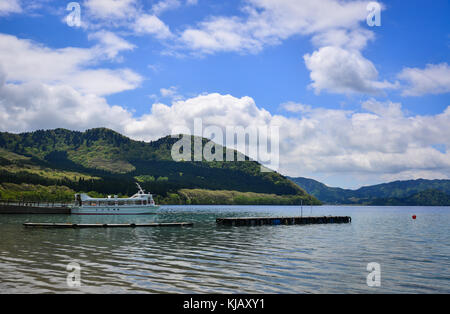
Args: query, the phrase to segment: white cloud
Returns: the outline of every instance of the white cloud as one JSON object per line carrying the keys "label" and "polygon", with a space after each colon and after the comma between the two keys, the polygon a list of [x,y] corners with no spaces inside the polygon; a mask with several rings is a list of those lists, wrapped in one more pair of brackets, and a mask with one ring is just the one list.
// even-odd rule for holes
{"label": "white cloud", "polygon": [[60,82],[65,83],[79,90],[84,93],[90,93],[101,96],[102,95],[108,95],[118,93],[123,91],[136,89],[139,86],[143,79],[140,75],[127,68],[114,70],[106,69],[94,69],[96,70],[85,69],[78,72],[72,77],[68,78],[63,77]]}
{"label": "white cloud", "polygon": [[221,52],[258,53],[267,46],[276,45],[293,36],[299,35],[310,36],[313,43],[320,49],[304,56],[307,68],[311,71],[312,86],[318,94],[323,90],[334,93],[342,93],[346,94],[359,93],[376,95],[382,93],[384,89],[397,88],[397,84],[378,80],[378,73],[373,63],[362,56],[361,50],[375,37],[373,32],[361,27],[361,24],[366,22],[368,1],[350,1],[328,0],[319,1],[305,0],[245,0],[242,9],[242,16],[211,16],[193,26],[189,26],[182,31],[173,33],[170,28],[157,16],[168,10],[172,10],[184,5],[193,5],[197,1],[162,0],[153,4],[151,13],[144,13],[138,1],[127,0],[120,2],[112,0],[103,0],[98,2],[87,0],[88,8],[94,16],[113,21],[131,29],[138,35],[148,34],[162,40],[171,40],[172,45],[164,54],[179,55],[178,50],[187,48],[193,54],[210,54]]}
{"label": "white cloud", "polygon": [[311,112],[312,108],[310,105],[307,105],[299,103],[292,102],[288,102],[281,105],[280,106],[280,107],[289,112],[298,113],[300,112],[301,113]]}
{"label": "white cloud", "polygon": [[176,86],[172,86],[168,88],[161,88],[160,91],[161,97],[168,98],[174,101],[182,100],[184,98],[178,93],[178,89]]}
{"label": "white cloud", "polygon": [[8,84],[0,86],[0,128],[7,131],[20,132],[26,130],[30,130],[56,128],[67,128],[75,130],[82,130],[95,126],[102,125],[118,129],[117,121],[124,123],[131,119],[131,114],[121,107],[108,105],[105,99],[92,94],[83,94],[69,86],[65,85],[52,86],[36,82],[31,83],[17,84]]}
{"label": "white cloud", "polygon": [[365,29],[353,29],[349,30],[343,29],[333,29],[317,34],[313,36],[312,41],[316,46],[320,47],[329,46],[340,47],[346,49],[360,51],[366,46],[367,42],[374,39],[374,33]]}
{"label": "white cloud", "polygon": [[97,48],[100,51],[99,54],[104,54],[110,59],[115,59],[120,52],[129,50],[133,50],[136,46],[119,37],[115,34],[111,32],[102,30],[94,33],[89,34],[88,38],[97,40],[101,44],[95,48]]}
{"label": "white cloud", "polygon": [[273,115],[264,109],[257,106],[251,97],[236,98],[230,95],[208,94],[174,102],[170,105],[159,103],[152,104],[150,113],[137,117],[122,107],[109,105],[103,97],[84,94],[70,87],[61,85],[54,86],[38,83],[13,84],[7,83],[0,86],[0,129],[17,132],[45,128],[63,127],[80,130],[93,127],[106,126],[136,139],[151,140],[170,134],[174,126],[184,126],[192,129],[195,118],[202,118],[204,127],[214,125],[224,128],[228,126],[280,126],[280,172],[294,176],[307,175],[316,177],[337,176],[341,177],[352,176],[352,186],[387,179],[408,179],[421,177],[434,178],[438,173],[440,178],[450,178],[450,151],[444,153],[432,147],[438,145],[450,147],[450,107],[440,114],[423,116],[405,116],[399,103],[382,103],[372,99],[362,104],[364,111],[336,110],[291,104],[291,109],[299,109],[300,115],[296,117],[286,117],[282,115]]}
{"label": "white cloud", "polygon": [[166,135],[171,134],[172,129],[176,126],[184,126],[192,129],[194,119],[201,118],[204,125],[216,125],[222,127],[229,125],[241,125],[246,126],[250,124],[256,125],[267,124],[270,120],[271,114],[263,109],[259,109],[252,98],[248,97],[236,98],[230,95],[222,95],[214,93],[212,94],[200,95],[189,99],[176,101],[170,106],[160,103],[153,104],[151,113],[142,116],[133,123],[130,123],[125,126],[124,132],[136,138],[147,140]]}
{"label": "white cloud", "polygon": [[408,86],[405,87],[402,94],[405,96],[421,96],[427,94],[441,94],[450,92],[450,67],[447,63],[435,64],[428,64],[424,69],[416,68],[406,68],[398,75],[399,79],[406,81]]}
{"label": "white cloud", "polygon": [[136,88],[141,83],[142,79],[140,75],[127,68],[116,69],[94,68],[94,65],[103,59],[116,58],[120,51],[133,49],[132,45],[109,32],[104,32],[102,37],[95,33],[92,38],[99,38],[101,43],[90,48],[76,48],[70,47],[58,49],[52,49],[31,41],[0,33],[0,65],[5,69],[7,81],[32,82],[42,82],[50,84],[56,84],[69,85],[85,93],[93,93],[99,95],[106,95]]}
{"label": "white cloud", "polygon": [[109,19],[126,19],[135,15],[137,11],[137,0],[84,0],[83,7],[87,9],[88,13],[95,18],[106,20]]}
{"label": "white cloud", "polygon": [[83,26],[88,28],[95,29],[102,27],[117,28],[124,27],[129,29],[137,35],[152,35],[159,39],[166,39],[171,38],[172,34],[168,26],[157,16],[165,11],[177,8],[182,3],[178,0],[164,0],[154,4],[152,8],[153,13],[149,14],[144,11],[142,4],[139,0],[85,0],[84,4],[87,10],[87,16],[83,21]]}
{"label": "white cloud", "polygon": [[167,11],[177,9],[183,6],[183,5],[190,6],[196,5],[199,2],[196,0],[161,0],[153,5],[152,7],[152,11],[155,15],[159,15]]}
{"label": "white cloud", "polygon": [[391,88],[397,88],[397,84],[390,83],[385,81],[381,82],[377,81],[378,77],[378,73],[373,63],[363,57],[359,51],[355,50],[346,50],[342,48],[334,46],[323,47],[311,54],[306,54],[304,57],[306,67],[311,71],[310,76],[313,82],[310,86],[314,88],[315,92],[319,93],[323,90],[327,90],[332,92],[348,94],[355,93],[378,94],[384,89]]}
{"label": "white cloud", "polygon": [[19,0],[0,0],[0,16],[3,16],[8,15],[12,13],[18,13],[22,12],[22,8]]}
{"label": "white cloud", "polygon": [[179,37],[183,47],[191,49],[195,54],[210,54],[221,52],[258,53],[267,46],[276,45],[289,38],[298,35],[309,36],[315,46],[320,47],[317,51],[304,56],[306,66],[311,72],[312,86],[317,93],[325,89],[329,92],[349,94],[355,93],[374,94],[380,94],[384,89],[397,88],[397,84],[378,80],[378,72],[372,62],[363,57],[361,51],[375,36],[373,32],[363,28],[361,24],[366,22],[368,1],[348,1],[326,0],[322,1],[300,0],[247,0],[243,9],[244,17],[236,16],[214,16],[184,30]]}
{"label": "white cloud", "polygon": [[239,17],[235,16],[229,17],[217,16],[211,17],[194,27],[189,27],[180,36],[181,41],[189,48],[206,53],[213,53],[223,51],[248,52],[258,52],[265,46],[278,44],[283,40],[295,35],[311,35],[329,31],[335,29],[352,29],[357,28],[360,22],[365,20],[367,15],[366,7],[367,1],[349,1],[345,2],[333,0],[316,1],[304,0],[248,0],[244,10],[246,17]]}
{"label": "white cloud", "polygon": [[431,146],[440,142],[448,147],[450,132],[450,107],[441,114],[430,116],[405,116],[401,109],[401,105],[394,103],[379,103],[372,99],[362,105],[368,112],[363,113],[350,111],[323,109],[319,108],[310,110],[298,119],[287,119],[279,116],[274,118],[280,120],[282,136],[282,144],[281,171],[293,175],[307,175],[317,177],[324,177],[336,175],[342,179],[347,176],[353,177],[353,181],[361,184],[369,182],[399,179],[411,179],[421,177],[432,178],[436,173],[440,173],[440,177],[450,178],[450,153],[443,154]]}
{"label": "white cloud", "polygon": [[152,10],[155,15],[158,15],[166,11],[175,9],[179,8],[182,4],[180,0],[162,0],[156,3],[152,6]]}
{"label": "white cloud", "polygon": [[172,35],[169,28],[155,15],[143,14],[138,17],[133,25],[134,31],[139,34],[150,34],[154,35],[158,38],[163,39],[171,37]]}
{"label": "white cloud", "polygon": [[247,26],[236,18],[218,17],[206,22],[199,23],[198,28],[189,28],[182,32],[180,39],[184,44],[197,53],[213,53],[222,51],[243,52],[259,52],[262,48],[264,44],[263,40],[255,39],[248,30],[244,30]]}

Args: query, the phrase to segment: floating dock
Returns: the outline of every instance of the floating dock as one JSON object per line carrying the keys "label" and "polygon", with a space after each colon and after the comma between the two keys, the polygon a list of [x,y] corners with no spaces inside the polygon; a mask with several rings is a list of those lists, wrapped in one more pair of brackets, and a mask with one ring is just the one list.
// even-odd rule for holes
{"label": "floating dock", "polygon": [[132,223],[128,224],[87,224],[65,223],[24,223],[23,225],[26,227],[31,227],[52,228],[122,228],[129,227],[133,228],[142,227],[189,227],[193,226],[193,223],[185,222],[180,223],[176,222],[174,223],[158,223],[136,224]]}
{"label": "floating dock", "polygon": [[272,225],[295,225],[318,224],[328,224],[351,223],[351,217],[345,216],[336,217],[330,216],[324,216],[322,217],[243,217],[221,218],[216,218],[216,223],[220,225],[231,226],[249,226]]}

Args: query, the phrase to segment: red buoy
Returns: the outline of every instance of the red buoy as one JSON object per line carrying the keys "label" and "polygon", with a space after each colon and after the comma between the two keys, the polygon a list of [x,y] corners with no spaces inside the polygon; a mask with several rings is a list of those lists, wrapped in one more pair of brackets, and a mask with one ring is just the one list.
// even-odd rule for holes
{"label": "red buoy", "polygon": [[416,215],[413,215],[412,218],[413,219],[415,220],[416,219]]}

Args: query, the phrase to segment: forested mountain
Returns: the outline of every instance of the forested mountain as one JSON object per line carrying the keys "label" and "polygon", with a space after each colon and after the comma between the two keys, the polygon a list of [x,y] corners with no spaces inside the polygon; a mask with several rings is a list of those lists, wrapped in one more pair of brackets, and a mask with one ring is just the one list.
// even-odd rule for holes
{"label": "forested mountain", "polygon": [[296,178],[289,178],[300,187],[323,202],[330,204],[350,204],[354,203],[350,200],[353,196],[354,191],[346,189],[331,187],[329,187],[322,183],[318,181],[307,178],[300,177]]}
{"label": "forested mountain", "polygon": [[371,202],[371,205],[379,205],[402,206],[450,206],[450,194],[437,190],[425,190],[403,198],[392,197],[390,198],[384,198],[376,199]]}
{"label": "forested mountain", "polygon": [[324,184],[312,179],[298,177],[300,178],[289,178],[308,193],[316,197],[321,201],[328,204],[351,204],[374,205],[410,205],[433,206],[450,206],[450,180],[427,180],[423,179],[403,181],[398,181],[365,187],[355,190],[345,189],[333,187],[329,187]]}
{"label": "forested mountain", "polygon": [[[283,196],[286,204],[303,202],[316,204],[320,203],[292,182],[276,172],[261,172],[259,163],[249,160],[237,162],[173,161],[171,157],[172,145],[179,140],[168,136],[149,143],[133,140],[106,128],[99,128],[80,132],[63,129],[47,130],[16,134],[0,132],[0,197],[11,197],[19,194],[10,192],[21,189],[20,185],[31,185],[49,197],[44,187],[55,186],[65,187],[72,191],[90,191],[102,194],[114,194],[131,195],[136,191],[135,182],[139,181],[144,188],[155,193],[160,200],[176,195],[182,189],[248,192],[253,192],[252,198],[264,193],[267,201],[267,194]],[[22,193],[32,195],[32,187]],[[177,202],[184,202],[178,195]],[[208,141],[202,138],[203,146]],[[241,203],[245,203],[241,197]],[[257,202],[254,198],[252,203]]]}

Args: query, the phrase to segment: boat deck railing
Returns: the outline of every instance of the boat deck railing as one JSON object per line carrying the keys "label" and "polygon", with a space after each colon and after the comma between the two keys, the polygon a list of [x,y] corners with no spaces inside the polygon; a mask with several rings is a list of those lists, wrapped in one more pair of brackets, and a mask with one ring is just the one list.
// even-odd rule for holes
{"label": "boat deck railing", "polygon": [[74,202],[59,202],[37,201],[33,201],[13,200],[0,200],[0,206],[10,206],[31,207],[35,207],[52,208],[56,207],[59,208],[70,207],[74,206]]}

